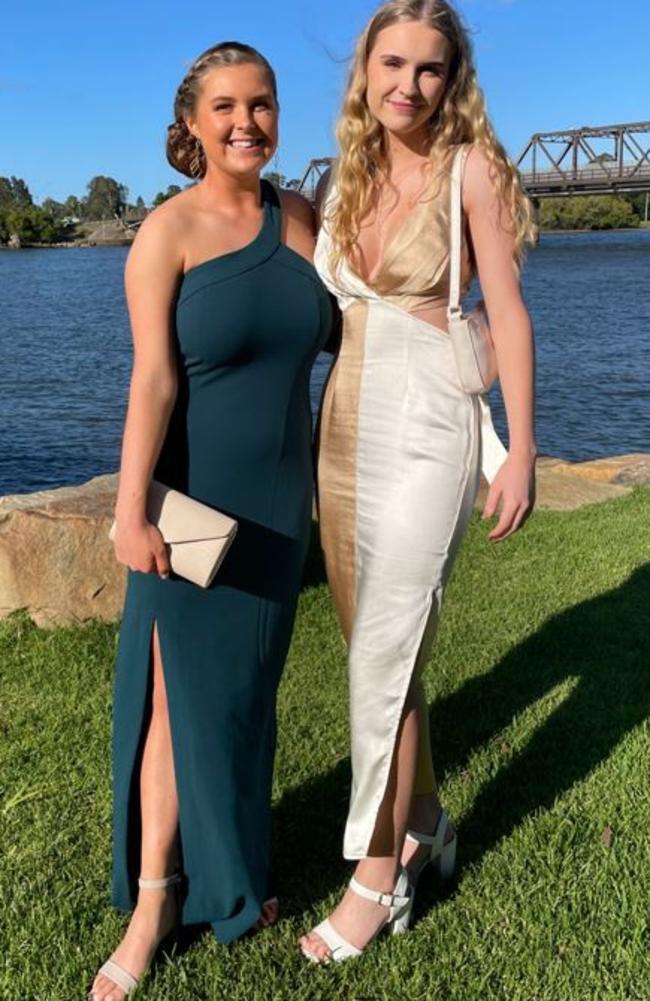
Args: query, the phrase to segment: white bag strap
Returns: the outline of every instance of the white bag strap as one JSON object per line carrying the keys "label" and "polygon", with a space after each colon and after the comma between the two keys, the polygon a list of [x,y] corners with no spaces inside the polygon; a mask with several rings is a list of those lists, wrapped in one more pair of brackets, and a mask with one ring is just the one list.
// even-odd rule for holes
{"label": "white bag strap", "polygon": [[452,166],[450,186],[450,270],[448,316],[460,313],[460,282],[461,260],[462,218],[462,179],[464,166],[468,151],[467,146],[462,145],[455,154]]}

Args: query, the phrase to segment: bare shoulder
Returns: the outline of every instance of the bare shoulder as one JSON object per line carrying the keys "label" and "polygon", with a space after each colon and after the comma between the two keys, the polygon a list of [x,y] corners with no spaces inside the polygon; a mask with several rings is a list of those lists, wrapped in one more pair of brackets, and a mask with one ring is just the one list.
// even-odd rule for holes
{"label": "bare shoulder", "polygon": [[138,232],[138,240],[142,236],[149,241],[155,239],[157,234],[164,235],[172,232],[176,233],[188,225],[192,212],[191,206],[193,201],[191,188],[175,195],[148,213]]}
{"label": "bare shoulder", "polygon": [[499,199],[498,190],[499,175],[502,167],[490,159],[485,149],[476,144],[471,147],[467,156],[463,180],[463,204],[467,210],[486,208]]}
{"label": "bare shoulder", "polygon": [[311,262],[313,259],[316,231],[315,215],[312,206],[305,198],[294,191],[288,190],[280,190],[279,194],[282,210],[282,241],[292,250]]}
{"label": "bare shoulder", "polygon": [[148,262],[156,266],[162,266],[171,270],[182,270],[186,238],[191,226],[192,213],[190,191],[183,191],[163,203],[148,214],[139,229],[128,256],[127,272],[137,266],[146,266]]}
{"label": "bare shoulder", "polygon": [[278,192],[281,202],[283,213],[287,215],[292,219],[307,226],[311,231],[314,227],[314,212],[312,206],[309,201],[296,191],[290,190],[282,189]]}

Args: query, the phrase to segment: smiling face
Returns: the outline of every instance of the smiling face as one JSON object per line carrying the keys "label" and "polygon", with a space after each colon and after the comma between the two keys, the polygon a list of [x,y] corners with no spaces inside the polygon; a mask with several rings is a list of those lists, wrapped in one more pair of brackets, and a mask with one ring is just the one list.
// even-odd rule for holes
{"label": "smiling face", "polygon": [[377,34],[368,58],[366,99],[370,112],[388,132],[398,136],[414,138],[420,131],[424,140],[428,130],[428,123],[441,101],[446,87],[451,56],[449,42],[442,33],[419,21],[407,21],[389,25]]}
{"label": "smiling face", "polygon": [[251,63],[212,69],[205,74],[193,113],[186,120],[189,129],[201,142],[209,165],[232,176],[245,176],[252,173],[257,174],[272,157],[278,143],[278,107],[269,75],[262,66]]}

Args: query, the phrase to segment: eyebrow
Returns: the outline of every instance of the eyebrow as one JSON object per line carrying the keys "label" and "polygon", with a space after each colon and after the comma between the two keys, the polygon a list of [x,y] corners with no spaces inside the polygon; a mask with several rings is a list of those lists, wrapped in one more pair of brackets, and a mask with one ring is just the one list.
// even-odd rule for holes
{"label": "eyebrow", "polygon": [[[230,95],[216,95],[209,99],[212,101],[234,102],[238,99]],[[249,100],[255,102],[272,98],[272,93],[269,91],[256,95]]]}
{"label": "eyebrow", "polygon": [[[427,62],[418,64],[416,69],[433,68],[445,68],[445,60],[433,60]],[[381,59],[394,59],[403,63],[407,61],[401,56],[391,53],[382,53],[380,56]]]}

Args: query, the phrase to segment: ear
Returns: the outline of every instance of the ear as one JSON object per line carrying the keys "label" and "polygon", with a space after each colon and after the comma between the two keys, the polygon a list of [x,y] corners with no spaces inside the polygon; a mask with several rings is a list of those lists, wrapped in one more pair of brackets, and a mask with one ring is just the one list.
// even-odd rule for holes
{"label": "ear", "polygon": [[199,139],[198,133],[194,119],[189,117],[184,119],[187,128],[190,133],[194,138]]}

